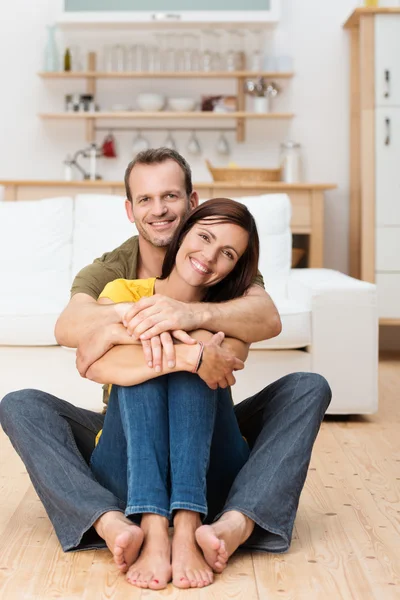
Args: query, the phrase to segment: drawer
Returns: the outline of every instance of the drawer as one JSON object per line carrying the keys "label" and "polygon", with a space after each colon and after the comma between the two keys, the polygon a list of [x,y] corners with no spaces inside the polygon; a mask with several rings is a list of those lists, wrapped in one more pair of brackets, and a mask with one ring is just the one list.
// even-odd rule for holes
{"label": "drawer", "polygon": [[378,227],[376,231],[376,271],[394,271],[400,272],[400,227]]}
{"label": "drawer", "polygon": [[398,273],[376,273],[376,281],[378,293],[378,309],[379,317],[382,318],[394,319],[400,318],[400,272]]}

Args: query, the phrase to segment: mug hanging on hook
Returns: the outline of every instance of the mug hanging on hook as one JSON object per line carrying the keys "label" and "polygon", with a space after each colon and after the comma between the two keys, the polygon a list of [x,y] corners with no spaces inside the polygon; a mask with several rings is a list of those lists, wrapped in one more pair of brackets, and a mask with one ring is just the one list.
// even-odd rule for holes
{"label": "mug hanging on hook", "polygon": [[164,147],[177,151],[177,147],[174,139],[171,133],[169,131],[166,139],[164,143]]}
{"label": "mug hanging on hook", "polygon": [[108,158],[117,158],[116,142],[115,138],[111,131],[110,131],[106,137],[105,138],[101,146],[102,153],[103,157]]}
{"label": "mug hanging on hook", "polygon": [[138,134],[137,135],[134,139],[132,145],[132,151],[134,156],[135,156],[140,152],[147,150],[150,148],[150,144],[147,138],[145,138],[142,134],[140,130],[138,130]]}
{"label": "mug hanging on hook", "polygon": [[196,156],[200,155],[202,151],[199,140],[198,139],[196,135],[195,131],[193,131],[189,139],[187,146],[187,152],[192,155]]}
{"label": "mug hanging on hook", "polygon": [[230,154],[230,147],[228,141],[222,131],[219,138],[217,142],[216,149],[218,154],[226,156]]}

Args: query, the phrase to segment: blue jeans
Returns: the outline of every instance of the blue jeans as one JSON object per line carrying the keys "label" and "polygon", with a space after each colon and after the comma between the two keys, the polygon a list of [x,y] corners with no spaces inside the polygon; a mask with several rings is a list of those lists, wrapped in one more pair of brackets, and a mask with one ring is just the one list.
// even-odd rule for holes
{"label": "blue jeans", "polygon": [[218,404],[223,403],[224,411],[229,411],[231,416],[225,419],[221,435],[230,437],[230,476],[229,487],[249,456],[249,449],[239,430],[229,390],[211,390],[197,375],[181,372],[159,377],[138,385],[129,387],[113,386],[101,436],[91,458],[91,468],[98,481],[126,504],[125,512],[127,516],[145,513],[154,513],[170,519],[174,510],[185,509],[207,515],[207,485],[206,480],[210,459],[210,452]]}
{"label": "blue jeans", "polygon": [[[326,379],[314,373],[294,373],[280,379],[234,407],[235,415],[241,432],[246,438],[251,450],[249,458],[234,480],[233,485],[229,485],[230,453],[233,445],[218,431],[226,431],[224,420],[231,418],[232,413],[224,410],[224,404],[218,401],[207,481],[209,491],[217,490],[217,496],[208,499],[208,521],[229,510],[237,510],[250,517],[257,524],[245,547],[270,552],[284,552],[289,549],[297,508],[306,477],[314,442],[324,415],[331,399],[331,391]],[[26,389],[7,394],[0,404],[0,420],[2,426],[25,465],[34,486],[51,520],[64,551],[104,547],[105,543],[97,535],[92,526],[101,515],[110,510],[125,511],[125,503],[96,480],[88,464],[94,447],[95,437],[104,424],[104,415],[80,408],[42,391]]]}

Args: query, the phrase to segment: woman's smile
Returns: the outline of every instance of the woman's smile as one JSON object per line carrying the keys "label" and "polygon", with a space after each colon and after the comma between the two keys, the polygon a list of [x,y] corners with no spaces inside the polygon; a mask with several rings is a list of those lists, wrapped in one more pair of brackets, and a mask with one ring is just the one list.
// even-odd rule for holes
{"label": "woman's smile", "polygon": [[201,274],[204,275],[208,275],[212,274],[212,272],[205,264],[201,262],[197,259],[193,257],[189,257],[190,263],[192,267],[196,272]]}

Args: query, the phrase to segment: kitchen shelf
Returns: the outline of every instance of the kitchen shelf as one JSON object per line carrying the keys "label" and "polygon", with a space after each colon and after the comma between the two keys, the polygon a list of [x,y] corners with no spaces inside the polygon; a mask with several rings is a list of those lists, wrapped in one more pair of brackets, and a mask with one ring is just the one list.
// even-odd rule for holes
{"label": "kitchen shelf", "polygon": [[72,71],[64,72],[41,72],[37,75],[46,80],[59,80],[82,79],[86,81],[86,92],[92,96],[96,95],[97,80],[102,79],[123,79],[182,79],[230,79],[234,81],[236,86],[237,110],[232,113],[220,113],[195,111],[187,112],[145,112],[137,111],[115,112],[97,112],[69,113],[65,112],[40,114],[39,118],[51,120],[84,120],[86,127],[86,139],[90,142],[95,142],[96,129],[95,124],[98,119],[152,119],[158,122],[168,119],[188,119],[197,121],[215,119],[235,119],[236,136],[237,142],[243,142],[245,138],[245,124],[247,119],[270,120],[287,120],[292,118],[295,114],[285,112],[265,113],[256,113],[246,112],[245,91],[245,79],[260,77],[271,79],[288,79],[294,76],[293,72],[260,71],[256,72],[246,70],[231,72],[226,71],[210,72],[113,72],[97,71],[96,66],[96,56],[95,52],[88,52],[87,71],[77,72]]}
{"label": "kitchen shelf", "polygon": [[44,79],[124,79],[167,78],[191,78],[196,79],[200,78],[207,79],[236,79],[262,77],[270,79],[288,79],[294,77],[294,72],[271,72],[238,71],[232,72],[224,71],[206,72],[202,71],[198,72],[191,71],[187,72],[139,72],[135,71],[127,72],[86,71],[85,71],[63,71],[59,72],[41,72],[37,74]]}
{"label": "kitchen shelf", "polygon": [[132,111],[116,112],[111,111],[109,112],[71,112],[49,113],[40,113],[39,117],[45,119],[65,119],[69,120],[82,119],[178,119],[270,119],[290,119],[294,117],[294,113],[255,113],[240,111],[228,113],[217,113],[209,111],[173,112],[162,111],[156,112]]}

